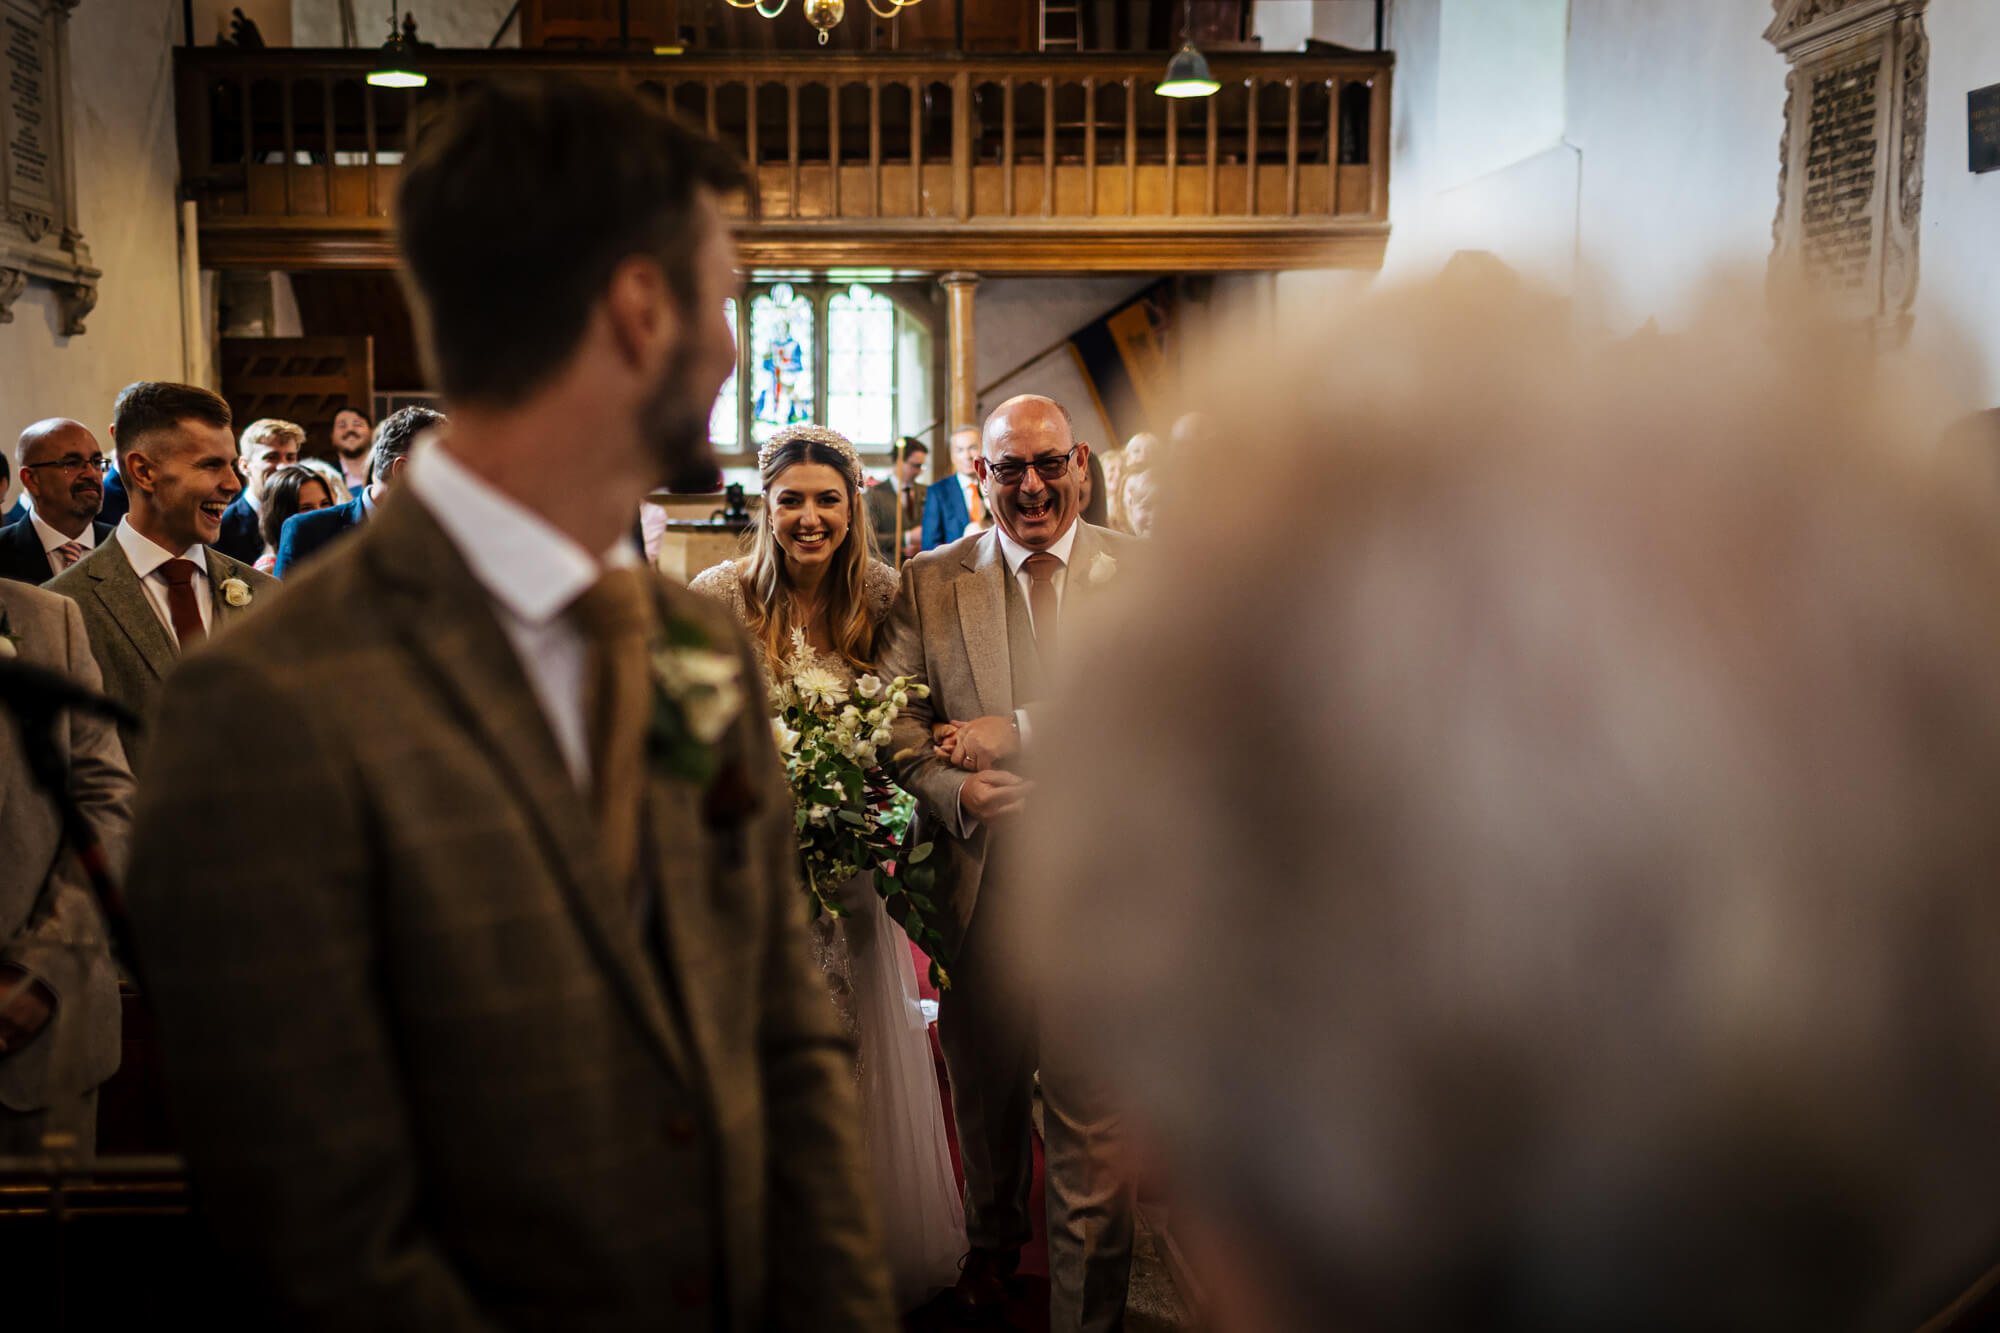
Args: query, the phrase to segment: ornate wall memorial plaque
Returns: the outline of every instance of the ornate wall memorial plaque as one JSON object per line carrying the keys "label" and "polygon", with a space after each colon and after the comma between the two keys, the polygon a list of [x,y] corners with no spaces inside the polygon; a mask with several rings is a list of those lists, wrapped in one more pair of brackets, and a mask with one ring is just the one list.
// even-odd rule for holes
{"label": "ornate wall memorial plaque", "polygon": [[50,283],[58,293],[63,334],[83,334],[85,318],[95,303],[98,277],[78,226],[73,150],[68,111],[68,18],[78,0],[0,0],[0,323],[12,322],[12,306],[32,280]]}
{"label": "ornate wall memorial plaque", "polygon": [[1929,47],[1921,18],[1929,0],[1774,0],[1777,16],[1765,35],[1791,64],[1780,158],[1780,198],[1774,226],[1773,267],[1794,271],[1844,309],[1875,322],[1879,337],[1893,344],[1906,335],[1916,291]]}

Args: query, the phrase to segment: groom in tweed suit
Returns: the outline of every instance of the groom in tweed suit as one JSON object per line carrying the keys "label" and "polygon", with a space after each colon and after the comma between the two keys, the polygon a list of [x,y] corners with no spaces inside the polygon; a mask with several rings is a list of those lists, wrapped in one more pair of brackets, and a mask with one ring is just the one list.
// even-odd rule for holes
{"label": "groom in tweed suit", "polygon": [[[1037,1068],[1044,1100],[1052,1330],[1112,1331],[1122,1327],[1133,1232],[1130,1192],[1105,1168],[1112,1127],[1092,1096],[1090,1075],[1065,1057],[1021,992],[1027,970],[1017,952],[1010,873],[1018,858],[1030,785],[1011,770],[1031,735],[1066,633],[1084,621],[1130,539],[1080,520],[1089,447],[1074,440],[1067,412],[1051,399],[1023,395],[1000,405],[985,424],[976,473],[996,527],[921,555],[907,565],[883,663],[883,674],[923,680],[931,693],[900,716],[893,731],[901,784],[919,798],[919,836],[938,840],[944,933],[955,951],[939,1020],[965,1174],[967,1226],[971,1247],[955,1297],[967,1316],[994,1313],[1030,1233],[1031,1105]],[[947,724],[933,746],[933,724]]]}
{"label": "groom in tweed suit", "polygon": [[[130,898],[166,1041],[167,1069],[190,1163],[215,1223],[283,1303],[282,1326],[333,1329],[877,1331],[894,1325],[862,1170],[852,1057],[808,952],[791,811],[747,644],[724,611],[645,570],[627,536],[646,493],[715,468],[705,429],[709,404],[735,361],[723,303],[737,281],[720,199],[744,179],[725,153],[622,89],[556,80],[469,90],[420,140],[401,174],[397,234],[435,379],[455,407],[447,436],[417,445],[403,481],[370,523],[291,582],[271,609],[184,665],[169,684],[138,817]],[[272,789],[314,815],[311,847],[281,821],[245,820],[216,837],[216,815]],[[732,671],[740,696],[652,679],[699,651],[705,672]],[[324,703],[359,688],[363,710],[333,726]],[[648,755],[647,736],[665,725],[681,742]],[[283,724],[219,728],[231,714]]]}

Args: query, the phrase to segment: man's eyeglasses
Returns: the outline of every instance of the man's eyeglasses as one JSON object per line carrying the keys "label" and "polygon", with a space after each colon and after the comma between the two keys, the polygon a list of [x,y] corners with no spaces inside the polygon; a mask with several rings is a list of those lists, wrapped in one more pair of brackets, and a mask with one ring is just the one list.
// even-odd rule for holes
{"label": "man's eyeglasses", "polygon": [[1031,465],[1042,480],[1052,482],[1061,479],[1072,465],[1078,447],[1074,445],[1063,454],[1038,458],[1028,462],[1010,459],[985,464],[988,474],[1000,484],[1012,487],[1022,481]]}
{"label": "man's eyeglasses", "polygon": [[71,455],[52,461],[22,465],[22,470],[43,469],[52,469],[73,472],[87,468],[100,474],[106,472],[109,466],[109,460],[103,453],[89,456]]}

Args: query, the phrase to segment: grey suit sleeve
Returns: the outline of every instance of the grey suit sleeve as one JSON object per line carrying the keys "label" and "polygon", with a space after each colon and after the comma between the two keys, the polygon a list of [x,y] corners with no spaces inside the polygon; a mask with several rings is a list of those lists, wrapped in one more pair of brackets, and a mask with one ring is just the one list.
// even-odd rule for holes
{"label": "grey suit sleeve", "polygon": [[[418,1167],[376,971],[375,895],[366,848],[369,831],[358,789],[320,701],[290,697],[273,677],[222,650],[187,657],[162,693],[136,817],[129,894],[143,976],[159,1016],[178,1127],[219,1235],[250,1257],[286,1309],[286,1327],[341,1329],[478,1329],[486,1326],[471,1296],[414,1207]],[[308,821],[262,818],[273,791]]]}
{"label": "grey suit sleeve", "polygon": [[[970,837],[971,827],[963,816],[960,791],[968,775],[940,759],[931,740],[931,728],[936,717],[935,698],[913,698],[891,727],[893,756],[892,767],[898,783],[923,803],[930,816],[959,839]],[[914,568],[906,568],[895,606],[889,619],[881,659],[883,675],[890,678],[905,677],[928,686],[930,681]]]}
{"label": "grey suit sleeve", "polygon": [[[838,1029],[822,974],[809,953],[803,895],[797,884],[797,846],[791,794],[763,710],[752,706],[736,726],[736,743],[760,802],[752,819],[750,853],[759,860],[757,879],[770,895],[762,982],[753,992],[761,1003],[759,1037],[769,1169],[765,1269],[770,1279],[768,1328],[796,1333],[842,1333],[893,1329],[896,1324],[867,1177],[851,1045]],[[757,680],[758,669],[745,640],[738,641],[746,679]]]}
{"label": "grey suit sleeve", "polygon": [[[116,1006],[116,982],[103,923],[84,867],[75,853],[66,850],[56,861],[25,930],[0,949],[0,961],[18,967],[43,983],[57,999],[57,1022],[66,1020],[65,1006],[81,1001],[92,987],[107,992],[94,997],[98,1002]],[[74,711],[67,718],[72,794],[97,834],[114,873],[122,871],[129,837],[132,779],[114,726],[105,718]],[[63,598],[64,670],[74,681],[93,691],[102,691],[102,681],[77,604]]]}

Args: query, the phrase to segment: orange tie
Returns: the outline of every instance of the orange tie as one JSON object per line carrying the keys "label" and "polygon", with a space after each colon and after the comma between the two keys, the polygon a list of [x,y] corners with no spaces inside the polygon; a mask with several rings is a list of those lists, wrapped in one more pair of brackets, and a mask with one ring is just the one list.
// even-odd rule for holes
{"label": "orange tie", "polygon": [[970,525],[977,528],[984,528],[987,522],[987,515],[978,484],[975,482],[968,487],[968,512]]}
{"label": "orange tie", "polygon": [[172,626],[180,651],[185,652],[200,642],[206,635],[192,581],[199,569],[194,562],[183,558],[174,558],[159,567],[168,588],[168,605]]}

